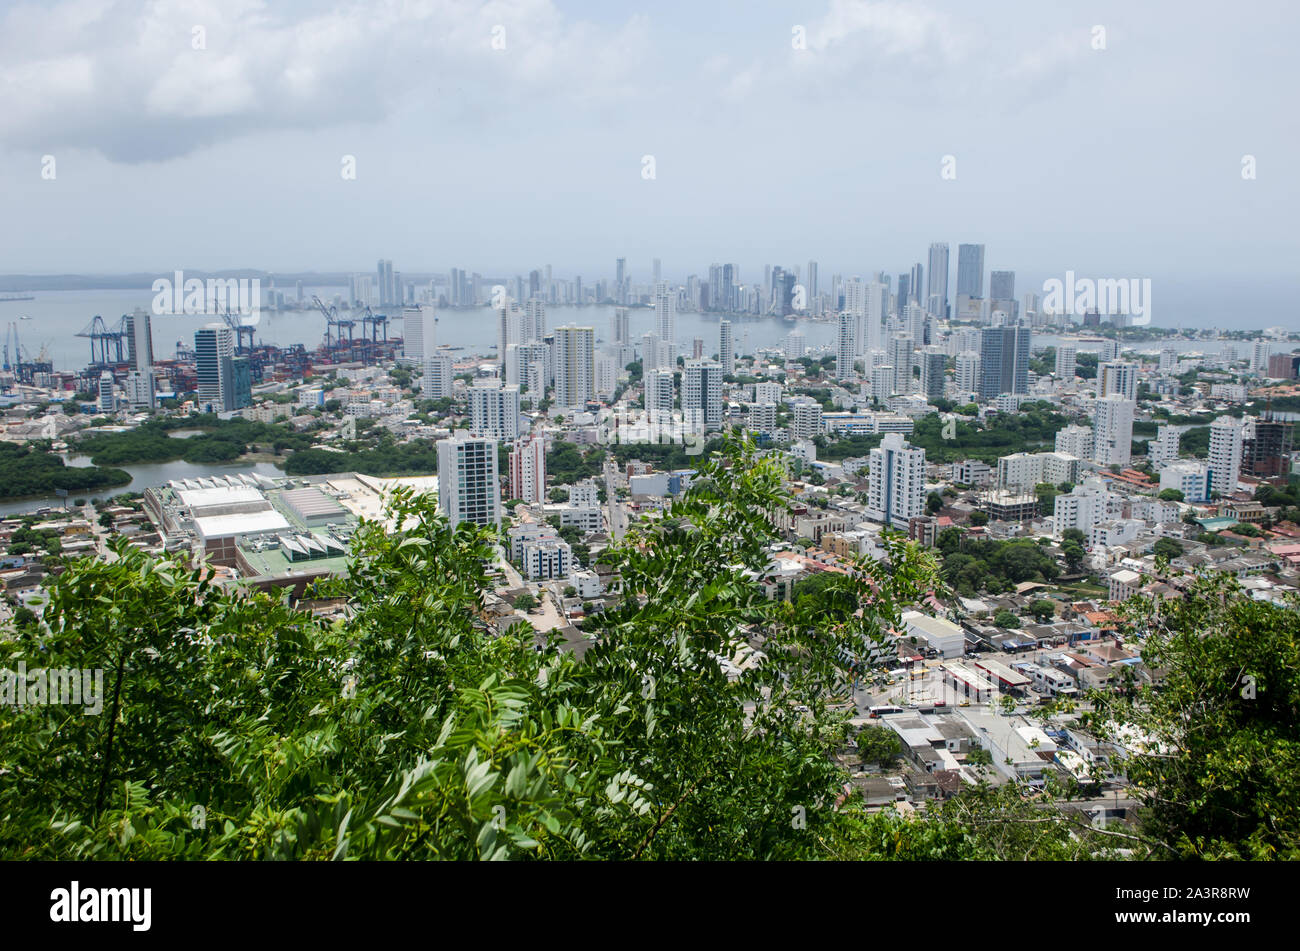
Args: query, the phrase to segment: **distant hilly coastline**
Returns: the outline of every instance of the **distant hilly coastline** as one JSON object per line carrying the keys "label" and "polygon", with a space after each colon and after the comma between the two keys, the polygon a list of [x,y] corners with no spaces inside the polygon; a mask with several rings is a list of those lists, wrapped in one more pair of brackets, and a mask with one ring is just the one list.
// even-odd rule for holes
{"label": "distant hilly coastline", "polygon": [[[118,274],[5,275],[0,275],[0,294],[39,291],[113,290],[151,289],[154,281],[161,277],[171,277],[171,271]],[[246,269],[215,271],[183,269],[185,277],[206,280],[210,278],[256,278],[267,284],[273,279],[277,285],[291,285],[300,280],[307,286],[347,286],[349,278],[349,272],[328,273],[324,272],[280,273]]]}

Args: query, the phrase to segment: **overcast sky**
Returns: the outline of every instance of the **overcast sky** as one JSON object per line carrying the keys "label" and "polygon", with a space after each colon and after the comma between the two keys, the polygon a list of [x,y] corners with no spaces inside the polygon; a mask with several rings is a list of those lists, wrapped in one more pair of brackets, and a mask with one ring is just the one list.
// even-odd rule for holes
{"label": "overcast sky", "polygon": [[[1292,317],[1300,249],[1295,220],[1300,205],[1299,4],[1288,2],[1056,2],[996,0],[772,3],[658,0],[645,5],[557,0],[322,2],[72,0],[0,6],[0,273],[167,271],[177,268],[370,269],[382,255],[407,272],[463,266],[490,275],[552,263],[558,275],[612,276],[614,256],[626,255],[636,279],[646,279],[653,256],[678,281],[716,261],[738,261],[747,280],[761,264],[820,261],[823,274],[896,270],[923,258],[931,240],[987,243],[986,266],[1042,276],[1064,272],[1137,276],[1274,293],[1280,316]],[[341,176],[343,156],[356,156],[356,180]],[[1255,156],[1257,179],[1242,178],[1244,155]],[[944,156],[955,157],[956,180],[941,177]],[[54,156],[54,179],[42,178],[43,156]],[[654,179],[644,178],[644,155],[654,156]]]}

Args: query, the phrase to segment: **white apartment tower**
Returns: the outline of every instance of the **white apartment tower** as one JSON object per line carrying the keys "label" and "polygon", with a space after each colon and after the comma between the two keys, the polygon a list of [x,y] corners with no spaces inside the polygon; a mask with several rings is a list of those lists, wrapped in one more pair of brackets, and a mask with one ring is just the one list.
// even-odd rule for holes
{"label": "white apartment tower", "polygon": [[459,431],[451,437],[437,441],[439,510],[449,519],[452,529],[466,521],[482,526],[499,526],[501,506],[497,462],[497,441],[492,439],[473,437],[467,432]]}
{"label": "white apartment tower", "polygon": [[839,315],[839,320],[836,357],[836,379],[843,381],[852,380],[855,376],[854,364],[857,354],[856,336],[858,317],[852,313],[846,310]]}
{"label": "white apartment tower", "polygon": [[735,375],[735,347],[732,322],[723,318],[719,323],[719,357],[724,375]]}
{"label": "white apartment tower", "polygon": [[722,384],[723,368],[721,364],[710,360],[690,360],[685,363],[682,387],[682,406],[686,422],[707,431],[715,431],[721,429],[722,415]]}
{"label": "white apartment tower", "polygon": [[1100,364],[1098,374],[1098,396],[1102,398],[1116,393],[1126,400],[1137,400],[1138,364],[1124,361],[1109,361]]}
{"label": "white apartment tower", "polygon": [[956,370],[956,389],[962,393],[973,393],[978,391],[980,356],[978,352],[973,350],[968,350],[958,353],[955,358]]}
{"label": "white apartment tower", "polygon": [[1055,438],[1055,452],[1071,455],[1081,459],[1093,459],[1095,446],[1094,432],[1091,427],[1075,425],[1069,425],[1058,431]]}
{"label": "white apartment tower", "polygon": [[1115,393],[1097,399],[1094,403],[1094,460],[1101,465],[1128,465],[1130,461],[1135,402]]}
{"label": "white apartment tower", "polygon": [[647,370],[643,375],[644,399],[645,407],[651,421],[666,420],[670,418],[674,408],[674,372],[668,368],[656,369]]}
{"label": "white apartment tower", "polygon": [[594,396],[594,328],[565,325],[555,329],[554,355],[555,367],[555,405],[568,409],[582,407]]}
{"label": "white apartment tower", "polygon": [[661,281],[656,284],[654,299],[656,318],[656,327],[660,340],[675,345],[676,339],[676,294],[669,286],[667,282]]}
{"label": "white apartment tower", "polygon": [[873,520],[905,530],[910,519],[924,514],[925,490],[925,449],[911,447],[900,433],[887,433],[879,446],[869,452],[869,491],[867,513]]}
{"label": "white apartment tower", "polygon": [[1056,348],[1055,359],[1055,376],[1060,380],[1071,382],[1075,379],[1077,367],[1077,351],[1074,346],[1066,345],[1061,345]]}
{"label": "white apartment tower", "polygon": [[1211,489],[1225,496],[1235,492],[1242,459],[1244,433],[1242,421],[1229,416],[1221,416],[1212,421],[1210,428],[1209,461],[1211,473]]}
{"label": "white apartment tower", "polygon": [[487,437],[503,441],[514,441],[520,434],[520,390],[517,384],[502,384],[496,380],[471,387],[468,392],[470,413],[470,432],[472,436]]}

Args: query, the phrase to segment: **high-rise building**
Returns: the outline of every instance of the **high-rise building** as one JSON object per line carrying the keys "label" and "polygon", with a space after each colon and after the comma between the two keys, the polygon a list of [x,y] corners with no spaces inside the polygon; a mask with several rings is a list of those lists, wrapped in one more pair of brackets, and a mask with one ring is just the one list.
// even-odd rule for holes
{"label": "high-rise building", "polygon": [[887,285],[876,280],[865,285],[862,315],[862,328],[859,333],[858,344],[861,352],[882,349],[884,334],[884,324],[887,317],[889,304],[889,289]]}
{"label": "high-rise building", "polygon": [[1137,395],[1138,371],[1138,364],[1122,361],[1108,361],[1100,364],[1098,370],[1098,396],[1103,397],[1112,394],[1118,394],[1129,400],[1135,400]]}
{"label": "high-rise building", "polygon": [[665,282],[659,282],[655,287],[654,303],[656,316],[656,327],[660,340],[676,345],[676,292]]}
{"label": "high-rise building", "polygon": [[919,362],[921,370],[921,391],[930,402],[943,398],[944,394],[946,356],[940,350],[929,348],[919,354]]}
{"label": "high-rise building", "polygon": [[989,299],[995,302],[1014,302],[1015,296],[1015,271],[991,271],[990,276],[990,288]]}
{"label": "high-rise building", "polygon": [[1158,426],[1156,438],[1150,441],[1147,446],[1147,454],[1150,464],[1158,469],[1177,459],[1180,451],[1180,433],[1178,429],[1169,425]]}
{"label": "high-rise building", "polygon": [[732,324],[729,320],[724,319],[719,321],[719,358],[724,374],[733,376],[735,372],[735,349]]}
{"label": "high-rise building", "polygon": [[1253,341],[1251,353],[1251,362],[1250,364],[1252,371],[1259,373],[1266,373],[1268,369],[1268,365],[1271,353],[1271,344],[1267,341],[1261,340]]}
{"label": "high-rise building", "polygon": [[1094,460],[1101,465],[1128,465],[1131,459],[1132,432],[1135,408],[1135,402],[1117,394],[1111,394],[1094,400]]}
{"label": "high-rise building", "polygon": [[150,315],[138,307],[133,313],[125,317],[131,373],[128,380],[127,391],[128,399],[133,408],[156,408],[156,399],[153,381],[154,373]]}
{"label": "high-rise building", "polygon": [[900,433],[886,433],[879,446],[869,452],[869,485],[867,513],[871,519],[901,529],[907,529],[909,519],[924,515],[926,461],[924,448],[913,448]]}
{"label": "high-rise building", "polygon": [[956,293],[958,297],[965,296],[969,298],[983,298],[984,257],[985,246],[981,244],[959,244],[958,249],[958,264]]}
{"label": "high-rise building", "polygon": [[1268,419],[1259,419],[1254,423],[1252,436],[1243,440],[1242,473],[1263,480],[1276,480],[1285,478],[1290,473],[1290,458],[1293,447],[1293,422]]}
{"label": "high-rise building", "polygon": [[437,350],[425,358],[423,366],[423,378],[421,382],[421,392],[424,398],[435,400],[448,399],[452,398],[454,382],[452,354],[445,350]]}
{"label": "high-rise building", "polygon": [[895,367],[895,377],[894,392],[900,394],[908,394],[911,390],[912,379],[913,357],[916,341],[912,336],[905,334],[897,334],[890,338],[888,354],[889,363]]}
{"label": "high-rise building", "polygon": [[682,404],[684,419],[690,425],[701,428],[705,431],[715,431],[721,428],[722,416],[722,386],[723,368],[721,364],[710,360],[690,360],[685,363],[682,381]]}
{"label": "high-rise building", "polygon": [[618,304],[627,304],[627,288],[626,259],[621,257],[616,259],[615,293],[614,298]]}
{"label": "high-rise building", "polygon": [[511,497],[530,503],[545,502],[546,488],[545,441],[541,434],[516,440],[509,454],[509,485]]}
{"label": "high-rise building", "polygon": [[843,381],[855,379],[855,369],[854,365],[857,354],[856,334],[858,323],[858,316],[846,310],[840,313],[837,342],[836,359],[836,379]]}
{"label": "high-rise building", "polygon": [[955,381],[957,390],[962,393],[972,393],[978,391],[980,357],[979,352],[972,350],[966,350],[955,355],[956,375]]}
{"label": "high-rise building", "polygon": [[811,259],[808,263],[808,273],[805,288],[807,298],[810,302],[819,294],[818,271],[818,262]]}
{"label": "high-rise building", "polygon": [[643,378],[644,405],[651,421],[666,420],[670,418],[674,408],[675,397],[674,372],[668,368],[645,370]]}
{"label": "high-rise building", "polygon": [[1055,357],[1055,376],[1060,380],[1071,382],[1075,379],[1077,370],[1077,351],[1074,346],[1061,344],[1056,348]]}
{"label": "high-rise building", "polygon": [[612,320],[611,335],[614,344],[627,344],[631,343],[630,330],[629,311],[627,307],[615,307]]}
{"label": "high-rise building", "polygon": [[234,395],[233,345],[231,330],[223,323],[210,323],[195,332],[195,355],[197,382],[197,398],[200,411],[218,413],[233,409]]}
{"label": "high-rise building", "polygon": [[546,323],[545,304],[542,299],[534,297],[525,302],[519,342],[540,341],[546,336]]}
{"label": "high-rise building", "polygon": [[1028,367],[1031,339],[1030,328],[1017,325],[1010,325],[996,328],[984,328],[981,333],[979,394],[981,399],[993,399],[1004,393],[1023,394],[1028,392]]}
{"label": "high-rise building", "polygon": [[929,272],[929,281],[927,299],[925,305],[929,313],[942,319],[948,316],[949,244],[936,242],[930,246],[928,266]]}
{"label": "high-rise building", "polygon": [[1243,457],[1244,439],[1243,425],[1241,421],[1229,416],[1221,416],[1212,421],[1210,427],[1209,460],[1212,490],[1226,496],[1236,491]]}
{"label": "high-rise building", "polygon": [[498,381],[488,381],[469,388],[470,432],[473,436],[488,437],[502,441],[512,441],[520,435],[520,390],[517,384],[503,384]]}
{"label": "high-rise building", "polygon": [[1057,431],[1055,439],[1055,451],[1060,454],[1064,454],[1074,456],[1080,459],[1093,459],[1095,454],[1095,443],[1094,432],[1091,427],[1075,425],[1069,425]]}
{"label": "high-rise building", "polygon": [[435,307],[431,304],[403,307],[403,362],[420,367],[422,372],[421,391],[426,399],[450,398],[452,385],[450,355],[437,349],[437,330],[438,320]]}
{"label": "high-rise building", "polygon": [[498,460],[497,441],[489,438],[474,437],[465,431],[458,431],[450,437],[437,441],[438,469],[438,503],[440,511],[449,519],[452,529],[466,521],[482,526],[500,526],[500,490],[498,478]]}
{"label": "high-rise building", "polygon": [[898,306],[898,312],[902,312],[907,304],[915,303],[925,308],[927,292],[923,281],[924,269],[922,263],[918,262],[912,266],[908,276],[908,286],[905,294],[900,286]]}
{"label": "high-rise building", "polygon": [[555,365],[555,404],[563,408],[581,408],[594,396],[594,328],[566,325],[555,329],[554,357]]}
{"label": "high-rise building", "polygon": [[796,331],[791,331],[786,336],[784,350],[785,355],[788,360],[797,360],[803,357],[806,351],[806,335]]}
{"label": "high-rise building", "polygon": [[820,404],[809,398],[802,398],[791,405],[790,432],[793,441],[811,440],[821,433],[823,408]]}
{"label": "high-rise building", "polygon": [[98,383],[98,402],[99,410],[103,413],[114,413],[116,409],[116,397],[114,391],[114,381],[113,374],[107,370],[103,370],[100,375]]}

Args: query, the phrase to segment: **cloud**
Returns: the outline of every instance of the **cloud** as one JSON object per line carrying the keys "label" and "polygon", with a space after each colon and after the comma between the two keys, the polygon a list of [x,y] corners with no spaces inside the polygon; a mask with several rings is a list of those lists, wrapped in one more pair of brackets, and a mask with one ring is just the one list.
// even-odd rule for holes
{"label": "cloud", "polygon": [[[564,19],[550,0],[386,0],[368,5],[339,2],[326,10],[294,16],[266,0],[158,0],[120,3],[73,0],[51,6],[24,5],[10,9],[0,21],[0,144],[39,152],[65,147],[96,149],[118,163],[167,160],[216,142],[269,129],[317,129],[344,123],[378,123],[412,100],[427,105],[430,112],[524,108],[538,100],[596,104],[629,93],[645,46],[646,20],[635,16],[615,30]],[[455,87],[454,104],[438,93]]]}

